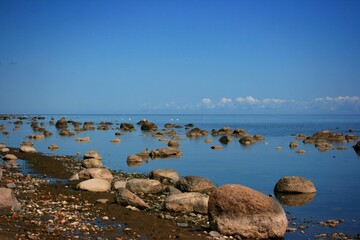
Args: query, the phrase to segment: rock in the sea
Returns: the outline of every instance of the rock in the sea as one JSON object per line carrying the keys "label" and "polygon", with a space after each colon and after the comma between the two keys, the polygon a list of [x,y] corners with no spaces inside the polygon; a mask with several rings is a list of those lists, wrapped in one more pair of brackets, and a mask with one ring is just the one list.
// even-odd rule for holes
{"label": "rock in the sea", "polygon": [[165,187],[158,180],[148,179],[139,179],[135,178],[127,181],[126,186],[127,189],[134,193],[159,193],[163,191]]}
{"label": "rock in the sea", "polygon": [[202,213],[203,214],[208,212],[208,203],[209,197],[206,195],[196,192],[192,192],[190,193],[182,193],[170,195],[166,200],[166,208],[171,211],[179,212],[186,211],[184,212],[189,212]]}
{"label": "rock in the sea", "polygon": [[96,150],[90,150],[88,151],[84,154],[83,159],[94,158],[100,160],[102,160],[103,159],[100,153]]}
{"label": "rock in the sea", "polygon": [[55,125],[57,127],[55,128],[59,128],[66,129],[67,127],[67,122],[65,118],[62,118],[58,120]]}
{"label": "rock in the sea", "polygon": [[21,146],[20,149],[21,152],[30,153],[35,153],[37,152],[35,148],[30,146]]}
{"label": "rock in the sea", "polygon": [[168,182],[175,183],[179,181],[179,176],[177,171],[170,169],[155,169],[157,170],[153,170],[150,174],[150,178],[161,181],[162,182]]}
{"label": "rock in the sea", "polygon": [[291,141],[293,142],[290,142],[289,146],[291,149],[296,148],[298,147],[298,143],[295,141]]}
{"label": "rock in the sea", "polygon": [[141,126],[141,130],[146,131],[155,131],[159,128],[158,127],[155,123],[146,121],[147,122],[144,122]]}
{"label": "rock in the sea", "polygon": [[90,137],[78,137],[80,138],[76,138],[75,141],[78,142],[90,142]]}
{"label": "rock in the sea", "polygon": [[130,205],[136,207],[140,209],[146,209],[151,207],[139,197],[127,189],[125,188],[119,188],[117,191],[115,199],[115,202],[123,206],[127,206]]}
{"label": "rock in the sea", "polygon": [[219,139],[219,143],[220,142],[224,144],[227,144],[232,141],[232,138],[226,135],[224,136],[223,136]]}
{"label": "rock in the sea", "polygon": [[268,196],[252,189],[241,185],[229,184],[220,187],[214,190],[210,196],[209,201],[209,215],[210,227],[224,235],[238,235],[243,239],[256,239],[279,238],[283,237],[287,229],[288,223],[285,213],[280,204]]}
{"label": "rock in the sea", "polygon": [[115,138],[110,141],[110,142],[116,144],[117,144],[121,143],[121,139],[117,138]]}
{"label": "rock in the sea", "polygon": [[12,154],[7,154],[3,156],[3,160],[17,160],[18,159],[17,156],[16,156]]}
{"label": "rock in the sea", "polygon": [[169,147],[165,147],[167,148],[160,148],[153,150],[149,153],[149,156],[152,158],[163,158],[174,157],[178,157],[182,155],[182,152],[177,148]]}
{"label": "rock in the sea", "polygon": [[113,177],[112,173],[107,169],[103,168],[90,168],[82,170],[78,173],[79,179],[84,180],[97,178],[98,179],[104,179],[108,181],[112,181]]}
{"label": "rock in the sea", "polygon": [[171,139],[168,143],[168,147],[175,147],[176,148],[180,146],[180,144],[177,140]]}
{"label": "rock in the sea", "polygon": [[106,192],[110,190],[111,189],[111,185],[108,180],[102,179],[90,179],[81,182],[77,185],[77,189],[79,189],[94,192]]}
{"label": "rock in the sea", "polygon": [[127,162],[129,163],[138,162],[142,162],[143,160],[143,158],[136,154],[131,154],[133,155],[129,155],[127,158]]}
{"label": "rock in the sea", "polygon": [[223,147],[219,145],[215,145],[210,147],[212,148],[210,149],[219,150],[223,148]]}
{"label": "rock in the sea", "polygon": [[181,178],[178,183],[177,186],[182,192],[210,192],[216,188],[216,186],[208,179],[204,177],[194,176],[187,176],[182,178]]}
{"label": "rock in the sea", "polygon": [[56,144],[52,144],[48,146],[48,149],[54,151],[58,149],[59,148]]}
{"label": "rock in the sea", "polygon": [[283,193],[315,193],[316,189],[313,183],[309,180],[305,178],[296,176],[288,176],[286,177],[282,177],[276,184],[275,189],[274,187],[274,192]]}
{"label": "rock in the sea", "polygon": [[86,168],[102,168],[102,161],[98,159],[94,158],[90,158],[88,159],[84,159],[82,162],[82,166],[84,166]]}
{"label": "rock in the sea", "polygon": [[120,129],[123,131],[135,131],[135,128],[133,124],[129,123],[121,123],[120,125]]}
{"label": "rock in the sea", "polygon": [[356,153],[360,155],[360,141],[358,141],[353,147]]}
{"label": "rock in the sea", "polygon": [[257,142],[255,138],[254,138],[250,135],[244,135],[244,136],[240,138],[239,142],[244,145],[249,145]]}
{"label": "rock in the sea", "polygon": [[0,191],[0,215],[5,214],[9,214],[13,211],[20,211],[21,209],[21,205],[16,198],[14,193],[12,189],[6,188],[2,188],[1,186]]}

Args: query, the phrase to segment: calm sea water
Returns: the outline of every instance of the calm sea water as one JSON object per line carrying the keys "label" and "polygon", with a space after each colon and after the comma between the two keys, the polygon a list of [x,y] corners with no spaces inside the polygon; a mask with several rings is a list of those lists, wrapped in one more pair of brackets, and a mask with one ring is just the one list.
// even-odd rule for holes
{"label": "calm sea water", "polygon": [[[296,207],[284,206],[290,217],[295,218],[291,222],[307,223],[310,228],[300,232],[286,234],[292,238],[302,238],[313,237],[316,233],[346,232],[354,235],[360,233],[360,156],[356,154],[352,147],[356,142],[334,144],[334,148],[338,145],[346,146],[347,150],[339,150],[333,149],[326,152],[319,152],[312,144],[306,145],[299,141],[299,148],[307,152],[301,155],[297,154],[287,146],[295,139],[291,134],[300,133],[311,135],[318,131],[328,129],[332,131],[348,134],[349,129],[360,130],[360,115],[347,116],[329,115],[43,115],[46,120],[39,120],[39,124],[44,123],[46,129],[54,133],[51,137],[40,140],[34,140],[36,150],[49,154],[66,155],[74,155],[78,152],[82,154],[91,149],[96,149],[101,153],[104,159],[104,165],[109,168],[129,172],[147,173],[154,169],[163,168],[171,168],[177,170],[181,176],[194,175],[207,177],[219,186],[224,184],[233,183],[245,185],[267,194],[273,194],[273,189],[277,181],[284,176],[300,176],[310,179],[315,185],[318,191],[313,200],[302,206]],[[250,146],[244,147],[235,139],[221,150],[211,150],[210,145],[221,145],[218,141],[219,137],[206,136],[213,139],[213,143],[209,144],[204,142],[204,138],[187,139],[185,135],[186,129],[176,129],[185,140],[180,140],[180,148],[184,155],[178,158],[151,160],[136,167],[129,167],[126,162],[127,155],[138,153],[146,148],[150,150],[166,146],[166,142],[159,141],[148,133],[142,132],[136,124],[142,118],[156,123],[161,130],[166,122],[182,125],[192,123],[197,127],[210,131],[224,127],[241,128],[252,134],[259,134],[265,136],[265,140]],[[63,116],[67,119],[81,122],[90,121],[97,123],[104,122],[114,122],[110,130],[99,130],[79,132],[75,136],[67,137],[59,136],[54,126],[49,126],[49,121],[52,116],[56,121]],[[15,119],[1,122],[0,124],[5,124],[9,135],[0,134],[0,142],[4,142],[10,147],[18,147],[22,141],[29,140],[25,137],[33,133],[29,120],[25,120],[19,130],[13,131]],[[124,136],[119,136],[121,144],[114,144],[109,141],[116,137],[115,133],[121,122],[133,123],[137,130],[133,132],[126,132]],[[340,219],[344,222],[334,229],[319,227],[316,222],[329,220],[327,219]],[[74,142],[75,138],[89,136],[91,143],[84,143]],[[53,152],[48,150],[48,146],[54,143],[59,146],[59,150]],[[359,135],[359,131],[352,134]],[[282,146],[282,150],[275,149]]]}

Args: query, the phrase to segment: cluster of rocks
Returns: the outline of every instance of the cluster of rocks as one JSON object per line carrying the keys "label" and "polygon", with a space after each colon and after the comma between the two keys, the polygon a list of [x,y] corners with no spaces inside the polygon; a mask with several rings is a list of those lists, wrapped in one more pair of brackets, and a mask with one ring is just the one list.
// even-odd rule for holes
{"label": "cluster of rocks", "polygon": [[[81,170],[69,180],[82,180],[77,186],[78,189],[90,191],[110,191],[114,193],[115,202],[133,210],[140,210],[153,211],[163,218],[172,219],[179,218],[174,216],[179,213],[195,217],[200,227],[208,227],[222,235],[229,235],[247,239],[257,239],[283,237],[288,227],[288,222],[284,211],[279,203],[270,197],[247,187],[241,185],[233,184],[216,187],[209,179],[196,176],[190,176],[180,177],[176,170],[166,169],[157,169],[146,175],[114,175],[107,169],[94,167]],[[284,177],[279,180],[274,189],[275,193],[290,195],[308,194],[317,192],[314,186],[308,179],[297,177]],[[86,153],[83,161],[90,158],[102,159],[98,152],[93,150]],[[180,225],[189,226],[184,221],[189,218],[180,218]]]}
{"label": "cluster of rocks", "polygon": [[[307,136],[304,134],[294,134],[295,137],[300,140],[305,144],[314,144],[315,147],[321,152],[325,152],[329,150],[334,148],[334,144],[332,143],[345,143],[358,140],[358,136],[357,136],[353,134],[346,134],[335,132],[333,132],[329,130],[324,130],[315,133],[311,136]],[[289,145],[290,149],[294,149],[298,147],[298,143],[296,141],[292,141]],[[336,149],[340,150],[344,150],[347,148],[344,146],[337,146]],[[300,153],[304,153],[306,151],[302,150],[296,152]]]}

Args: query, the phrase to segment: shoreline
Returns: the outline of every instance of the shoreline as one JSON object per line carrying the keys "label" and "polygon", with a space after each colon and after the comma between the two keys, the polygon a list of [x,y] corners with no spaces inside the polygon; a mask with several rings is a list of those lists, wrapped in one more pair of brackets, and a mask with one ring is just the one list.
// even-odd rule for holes
{"label": "shoreline", "polygon": [[[107,192],[93,192],[74,190],[77,182],[73,182],[63,183],[58,180],[53,183],[41,179],[37,177],[30,177],[20,174],[18,170],[4,170],[1,182],[16,182],[15,194],[17,198],[22,204],[23,209],[18,213],[16,212],[9,216],[0,216],[0,236],[5,239],[18,239],[22,238],[35,239],[61,239],[65,237],[84,239],[94,239],[99,236],[102,239],[169,239],[173,238],[180,239],[207,239],[211,237],[203,232],[204,229],[197,229],[193,226],[184,227],[184,225],[178,224],[173,219],[161,218],[152,211],[134,211],[119,205],[114,202],[114,194]],[[16,155],[18,158],[32,164],[30,167],[34,172],[42,175],[47,178],[53,178],[66,180],[72,175],[64,164],[73,164],[79,161],[68,156],[48,156],[41,153],[24,153],[15,148],[11,148],[9,153]],[[59,211],[70,203],[75,204],[75,208],[80,215],[76,217],[72,217],[70,211],[57,222],[54,220],[50,221],[54,216],[54,212],[59,207]],[[47,203],[56,201],[60,201],[60,206],[53,206],[54,210],[46,214],[44,209],[48,209]],[[26,179],[32,181],[37,182],[35,189],[28,189],[22,184]],[[29,209],[33,212],[43,212],[44,215],[38,216],[29,216]],[[105,204],[97,203],[98,199],[108,199],[109,202]],[[64,227],[66,230],[58,231],[58,227]],[[84,216],[80,214],[83,213],[91,216]],[[17,226],[15,232],[12,226]],[[90,224],[93,228],[86,227]],[[34,219],[29,221],[29,217]],[[45,196],[46,201],[42,200]],[[79,226],[84,227],[79,229]]]}

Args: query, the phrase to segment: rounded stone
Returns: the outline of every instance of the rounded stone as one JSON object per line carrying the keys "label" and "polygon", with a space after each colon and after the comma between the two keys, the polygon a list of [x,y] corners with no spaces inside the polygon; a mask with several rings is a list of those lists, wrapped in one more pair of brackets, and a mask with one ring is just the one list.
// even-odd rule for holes
{"label": "rounded stone", "polygon": [[276,184],[274,190],[274,192],[285,193],[315,193],[316,189],[313,183],[309,180],[305,178],[296,176],[289,176],[285,177],[282,177]]}

